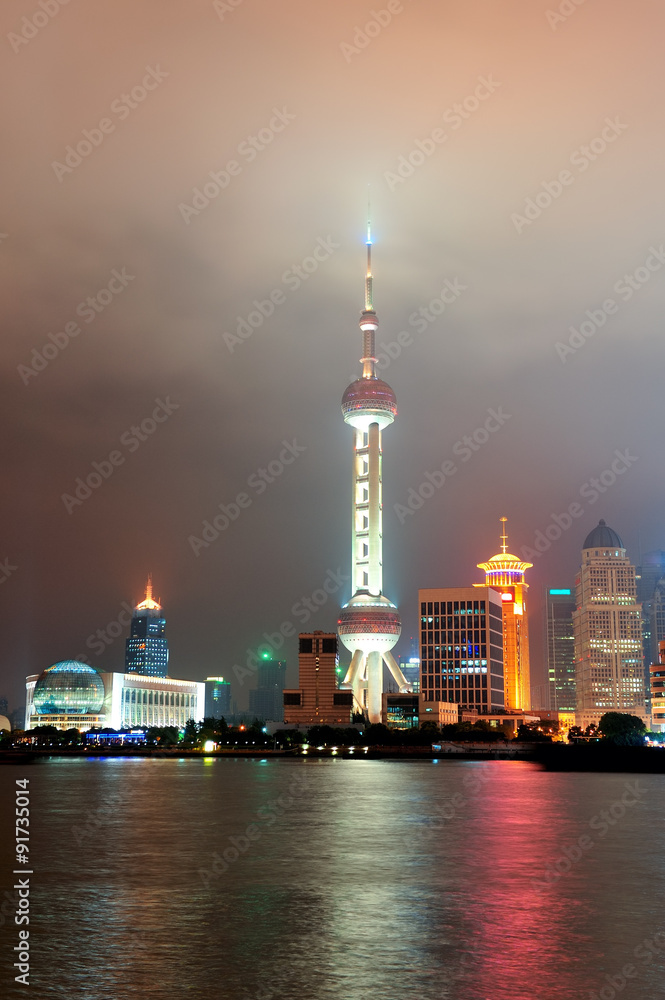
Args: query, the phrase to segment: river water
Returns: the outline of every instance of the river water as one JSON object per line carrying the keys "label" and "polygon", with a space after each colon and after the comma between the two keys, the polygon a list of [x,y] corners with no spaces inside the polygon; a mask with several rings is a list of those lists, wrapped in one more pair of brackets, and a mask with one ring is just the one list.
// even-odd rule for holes
{"label": "river water", "polygon": [[15,778],[31,779],[30,988],[14,984],[11,953],[19,932],[11,917],[3,916],[0,995],[75,1000],[192,998],[198,1000],[490,1000],[654,998],[663,996],[665,941],[665,775],[545,773],[530,763],[429,761],[56,758],[33,765],[0,767],[2,799],[2,901],[14,878],[12,814]]}

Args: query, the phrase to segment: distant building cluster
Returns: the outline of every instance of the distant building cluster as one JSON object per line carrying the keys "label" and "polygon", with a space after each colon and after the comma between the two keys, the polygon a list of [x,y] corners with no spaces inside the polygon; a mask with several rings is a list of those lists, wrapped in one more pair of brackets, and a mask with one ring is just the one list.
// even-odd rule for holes
{"label": "distant building cluster", "polygon": [[125,672],[102,672],[85,663],[74,660],[59,661],[38,674],[27,676],[26,684],[25,730],[50,724],[61,730],[75,728],[84,731],[94,728],[130,729],[134,727],[184,727],[189,719],[202,719],[207,688],[203,683],[172,678],[166,674],[169,656],[165,619],[160,604],[152,598],[152,582],[149,578],[144,599],[133,611],[129,637],[126,641]]}

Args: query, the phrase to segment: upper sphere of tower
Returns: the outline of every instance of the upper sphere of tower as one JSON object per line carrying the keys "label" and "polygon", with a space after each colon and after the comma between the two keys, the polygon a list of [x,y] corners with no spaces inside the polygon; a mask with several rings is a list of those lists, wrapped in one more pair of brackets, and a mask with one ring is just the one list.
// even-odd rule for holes
{"label": "upper sphere of tower", "polygon": [[583,549],[604,548],[623,549],[624,545],[620,537],[614,530],[607,526],[605,521],[601,519],[598,524],[588,535],[583,545]]}
{"label": "upper sphere of tower", "polygon": [[378,318],[374,310],[364,310],[360,316],[359,324],[360,328],[363,332],[366,330],[377,330],[379,325]]}
{"label": "upper sphere of tower", "polygon": [[391,387],[381,379],[361,377],[349,385],[345,391],[342,400],[342,411],[346,422],[360,428],[366,428],[371,422],[377,422],[382,428],[392,423],[397,413],[396,397]]}

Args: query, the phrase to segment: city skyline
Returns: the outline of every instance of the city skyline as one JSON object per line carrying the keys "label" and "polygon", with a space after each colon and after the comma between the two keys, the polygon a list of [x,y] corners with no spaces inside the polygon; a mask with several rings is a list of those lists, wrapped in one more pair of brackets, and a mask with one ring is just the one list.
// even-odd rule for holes
{"label": "city skyline", "polygon": [[[9,200],[0,229],[9,303],[0,403],[9,434],[3,444],[5,542],[0,592],[0,688],[14,706],[21,703],[24,675],[84,651],[95,667],[118,669],[123,641],[96,637],[134,604],[151,569],[169,612],[169,645],[180,677],[225,674],[285,624],[294,630],[275,653],[295,676],[297,631],[333,628],[337,609],[352,593],[344,547],[348,529],[348,431],[339,420],[339,389],[351,378],[366,185],[371,182],[382,281],[378,368],[397,393],[401,413],[384,444],[385,589],[401,610],[405,636],[417,632],[417,589],[472,583],[472,567],[494,549],[495,518],[507,513],[516,555],[530,562],[532,681],[544,659],[541,594],[549,583],[572,582],[582,539],[602,517],[619,531],[636,566],[643,552],[665,549],[658,468],[662,204],[658,96],[663,72],[657,46],[663,14],[609,2],[603,20],[586,4],[555,29],[534,5],[478,3],[444,12],[432,3],[405,9],[360,52],[343,51],[368,12],[349,0],[314,16],[302,3],[265,11],[245,2],[221,19],[211,4],[161,20],[156,2],[135,7],[122,0],[112,10],[64,8],[0,69],[12,101],[6,117]],[[133,24],[120,64],[109,41],[124,18]],[[55,170],[72,146],[98,141],[76,166]],[[7,33],[20,26],[24,8],[6,3]],[[219,116],[219,93],[232,89],[239,95]],[[94,79],[87,80],[89,51],[97,51]],[[266,35],[288,36],[278,51]],[[299,28],[285,33],[285,15]]]}

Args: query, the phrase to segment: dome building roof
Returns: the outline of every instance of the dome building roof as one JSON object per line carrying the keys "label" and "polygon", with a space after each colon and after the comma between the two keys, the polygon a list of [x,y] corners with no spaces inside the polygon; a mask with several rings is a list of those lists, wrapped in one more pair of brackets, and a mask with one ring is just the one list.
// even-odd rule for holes
{"label": "dome building roof", "polygon": [[601,519],[598,524],[587,536],[583,545],[583,549],[609,548],[616,549],[624,549],[625,547],[619,535],[607,525],[605,521]]}
{"label": "dome building roof", "polygon": [[9,720],[5,715],[0,715],[0,731],[11,731],[11,725]]}
{"label": "dome building roof", "polygon": [[39,715],[72,714],[76,715],[97,714],[101,711],[104,703],[105,692],[103,679],[95,669],[87,664],[73,660],[64,660],[56,663],[44,670],[36,682],[33,698],[35,712]]}

